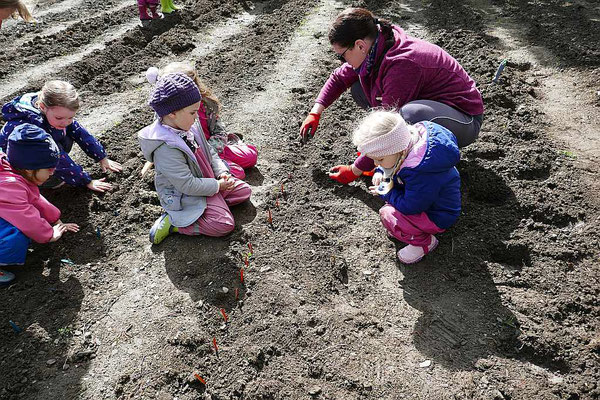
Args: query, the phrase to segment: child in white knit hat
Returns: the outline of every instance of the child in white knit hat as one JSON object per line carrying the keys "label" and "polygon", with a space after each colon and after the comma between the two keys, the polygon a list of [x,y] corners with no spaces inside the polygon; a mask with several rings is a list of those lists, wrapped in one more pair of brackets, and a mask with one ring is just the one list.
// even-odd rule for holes
{"label": "child in white knit hat", "polygon": [[456,168],[460,155],[456,139],[452,132],[438,124],[427,121],[408,126],[399,113],[390,111],[375,111],[366,117],[354,133],[353,142],[361,153],[374,160],[377,169],[372,179],[373,185],[369,189],[372,194],[380,196],[386,203],[380,210],[381,220],[389,235],[409,245],[398,251],[398,259],[405,264],[416,263],[438,246],[438,239],[433,235],[443,232],[454,224],[460,213],[461,208],[460,177]]}

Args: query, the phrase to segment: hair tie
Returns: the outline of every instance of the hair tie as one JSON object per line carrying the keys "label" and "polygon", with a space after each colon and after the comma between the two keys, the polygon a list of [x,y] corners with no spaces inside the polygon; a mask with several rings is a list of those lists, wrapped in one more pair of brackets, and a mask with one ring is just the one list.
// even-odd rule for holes
{"label": "hair tie", "polygon": [[154,67],[150,67],[146,72],[146,78],[150,84],[156,84],[157,80],[158,80],[159,72],[158,68]]}

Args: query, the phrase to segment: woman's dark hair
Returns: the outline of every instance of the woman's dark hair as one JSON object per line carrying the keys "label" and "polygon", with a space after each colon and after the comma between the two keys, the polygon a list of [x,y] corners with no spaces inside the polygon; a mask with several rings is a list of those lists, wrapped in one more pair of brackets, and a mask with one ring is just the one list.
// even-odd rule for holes
{"label": "woman's dark hair", "polygon": [[[348,8],[341,12],[333,23],[328,36],[330,44],[336,44],[343,47],[353,47],[356,40],[363,39],[375,39],[377,35],[378,31],[377,25],[379,25],[382,33],[385,37],[389,38],[392,31],[392,26],[390,21],[376,18],[369,10],[362,8]],[[393,35],[390,37],[393,39]]]}

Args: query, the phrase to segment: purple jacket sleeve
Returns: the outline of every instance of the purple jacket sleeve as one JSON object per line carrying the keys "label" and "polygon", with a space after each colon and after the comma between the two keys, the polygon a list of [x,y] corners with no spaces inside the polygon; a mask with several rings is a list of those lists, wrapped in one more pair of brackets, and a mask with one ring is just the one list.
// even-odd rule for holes
{"label": "purple jacket sleeve", "polygon": [[362,171],[371,171],[375,166],[373,160],[369,158],[364,155],[360,155],[354,162],[354,166]]}
{"label": "purple jacket sleeve", "polygon": [[326,108],[330,106],[340,95],[356,82],[359,78],[357,74],[354,70],[348,63],[344,63],[344,64],[332,72],[332,73],[322,88],[315,102],[322,105]]}
{"label": "purple jacket sleeve", "polygon": [[56,167],[54,174],[57,177],[62,181],[72,186],[85,186],[92,181],[91,177],[84,171],[82,167],[73,161],[66,152],[61,152],[59,161]]}
{"label": "purple jacket sleeve", "polygon": [[75,141],[88,156],[92,158],[97,162],[101,161],[103,159],[107,156],[105,151],[102,145],[84,128],[75,120],[67,130],[67,134]]}

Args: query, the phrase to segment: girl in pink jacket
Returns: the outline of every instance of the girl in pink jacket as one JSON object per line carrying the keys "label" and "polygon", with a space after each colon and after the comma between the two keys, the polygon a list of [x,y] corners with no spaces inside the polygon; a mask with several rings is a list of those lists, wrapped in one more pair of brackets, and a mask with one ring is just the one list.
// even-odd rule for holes
{"label": "girl in pink jacket", "polygon": [[[78,225],[71,223],[63,223],[60,219],[60,211],[41,195],[38,187],[50,178],[58,162],[60,150],[49,134],[37,126],[27,123],[19,125],[9,136],[6,154],[0,152],[0,266],[24,264],[28,246],[32,240],[39,243],[55,242],[67,231],[78,232]],[[0,270],[0,286],[8,285],[16,277],[11,272]]]}

